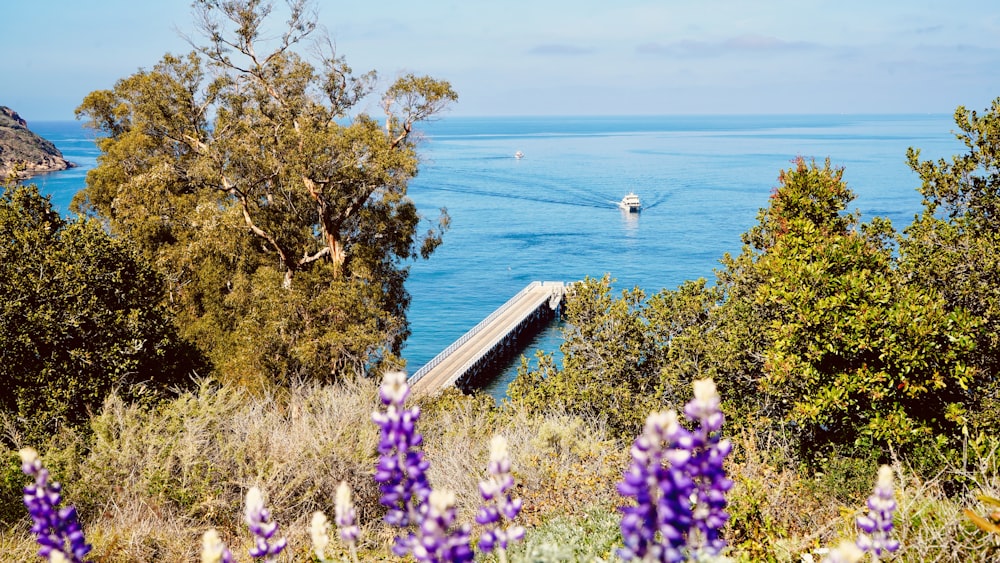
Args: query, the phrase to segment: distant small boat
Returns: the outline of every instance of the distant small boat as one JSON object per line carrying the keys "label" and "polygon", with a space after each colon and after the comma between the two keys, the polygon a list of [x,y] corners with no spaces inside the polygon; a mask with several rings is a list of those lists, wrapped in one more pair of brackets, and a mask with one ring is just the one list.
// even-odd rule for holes
{"label": "distant small boat", "polygon": [[517,159],[521,159],[524,157],[524,153],[521,151],[519,150],[515,152],[514,157]]}
{"label": "distant small boat", "polygon": [[641,208],[641,203],[639,198],[634,192],[629,192],[618,204],[619,208],[632,212],[639,212]]}

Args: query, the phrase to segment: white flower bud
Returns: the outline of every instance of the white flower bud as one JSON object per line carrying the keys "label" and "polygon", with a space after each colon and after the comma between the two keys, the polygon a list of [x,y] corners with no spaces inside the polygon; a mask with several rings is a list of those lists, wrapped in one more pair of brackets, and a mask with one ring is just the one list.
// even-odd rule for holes
{"label": "white flower bud", "polygon": [[325,560],[325,550],[330,543],[330,539],[327,532],[328,526],[328,520],[322,512],[318,511],[313,514],[310,527],[310,533],[315,554],[319,560]]}

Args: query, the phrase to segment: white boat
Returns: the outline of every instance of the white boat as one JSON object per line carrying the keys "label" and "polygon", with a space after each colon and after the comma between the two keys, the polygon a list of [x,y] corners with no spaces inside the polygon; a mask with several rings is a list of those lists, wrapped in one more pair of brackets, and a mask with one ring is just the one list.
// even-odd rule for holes
{"label": "white boat", "polygon": [[639,212],[641,208],[641,203],[639,198],[634,192],[629,192],[618,204],[619,207],[630,212]]}
{"label": "white boat", "polygon": [[514,157],[517,159],[521,159],[524,157],[524,153],[522,151],[518,150],[519,151],[515,152]]}

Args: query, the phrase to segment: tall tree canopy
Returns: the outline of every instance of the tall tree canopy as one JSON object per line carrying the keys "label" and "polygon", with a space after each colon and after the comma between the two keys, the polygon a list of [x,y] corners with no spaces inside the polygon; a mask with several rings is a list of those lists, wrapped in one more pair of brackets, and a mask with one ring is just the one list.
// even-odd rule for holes
{"label": "tall tree canopy", "polygon": [[249,383],[302,376],[332,379],[350,373],[363,373],[382,362],[394,363],[408,331],[406,316],[409,298],[404,286],[410,260],[431,255],[448,223],[446,212],[421,236],[421,218],[407,192],[407,182],[418,172],[413,125],[437,114],[458,97],[447,82],[414,75],[401,76],[381,95],[382,121],[355,110],[374,89],[375,73],[356,75],[329,43],[316,45],[314,61],[296,51],[316,30],[316,16],[306,0],[289,1],[287,22],[273,40],[272,5],[258,0],[199,0],[195,5],[198,29],[207,41],[185,57],[167,55],[152,68],[119,80],[112,89],[91,92],[76,112],[101,132],[99,165],[88,174],[88,185],[75,201],[76,208],[106,219],[112,231],[135,241],[167,279],[167,295],[185,335],[203,344],[224,376]]}

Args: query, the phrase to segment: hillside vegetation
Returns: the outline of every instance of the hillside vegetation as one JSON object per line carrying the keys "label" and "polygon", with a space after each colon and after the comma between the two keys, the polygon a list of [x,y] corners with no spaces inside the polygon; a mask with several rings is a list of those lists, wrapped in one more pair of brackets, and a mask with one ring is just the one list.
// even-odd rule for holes
{"label": "hillside vegetation", "polygon": [[[321,558],[312,548],[323,536],[309,531],[318,510],[343,529],[352,518],[361,528],[353,549],[361,561],[408,560],[551,561],[613,561],[655,545],[693,561],[699,540],[734,561],[816,561],[859,536],[859,519],[875,509],[872,491],[893,507],[883,525],[899,549],[878,555],[902,561],[987,561],[1000,555],[992,498],[1000,497],[1000,401],[997,377],[1000,336],[1000,98],[982,114],[959,107],[954,117],[967,153],[927,162],[912,148],[906,157],[921,181],[922,213],[903,228],[850,211],[854,196],[834,163],[797,160],[780,178],[738,254],[723,256],[716,277],[649,294],[637,288],[615,293],[609,276],[587,278],[568,291],[563,363],[541,353],[537,369],[522,368],[504,403],[451,390],[434,397],[408,397],[398,352],[408,333],[406,279],[410,261],[431,256],[448,224],[446,213],[428,223],[405,193],[418,163],[412,128],[457,99],[448,82],[407,74],[381,93],[382,121],[352,109],[373,92],[374,76],[356,74],[332,51],[312,60],[297,51],[316,28],[306,2],[294,2],[284,33],[266,32],[271,10],[265,2],[197,2],[197,25],[208,42],[186,56],[173,56],[86,97],[78,113],[100,132],[101,158],[75,203],[79,219],[62,219],[35,187],[7,180],[0,200],[0,356],[3,462],[0,483],[0,561],[30,561],[39,548],[24,506],[24,485],[46,492],[43,465],[62,486],[63,505],[72,504],[92,549],[82,561],[198,561],[208,529],[207,560],[222,560],[223,543],[242,562],[263,542],[276,561],[351,560],[352,543],[333,537]],[[510,543],[497,549],[496,514],[482,511],[484,500],[501,500]],[[52,496],[31,494],[33,514],[67,521],[71,513],[37,508]],[[426,555],[458,537],[447,558]],[[352,493],[353,515],[345,511],[341,483]]]}

